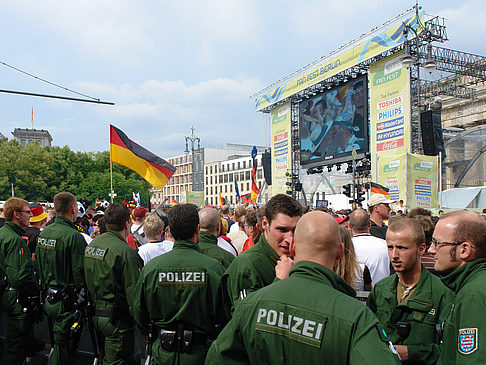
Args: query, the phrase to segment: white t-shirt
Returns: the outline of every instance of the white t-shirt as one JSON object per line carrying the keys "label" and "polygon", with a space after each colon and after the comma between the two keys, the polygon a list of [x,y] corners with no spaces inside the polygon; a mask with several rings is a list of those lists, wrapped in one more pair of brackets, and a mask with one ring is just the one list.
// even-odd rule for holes
{"label": "white t-shirt", "polygon": [[239,231],[233,232],[228,234],[227,237],[231,239],[231,242],[236,249],[237,249],[239,255],[242,252],[244,244],[248,237],[247,236],[245,232],[243,231],[237,230]]}
{"label": "white t-shirt", "polygon": [[158,256],[168,252],[172,250],[174,242],[165,240],[161,242],[149,242],[139,247],[138,253],[143,260],[145,265],[152,259]]}
{"label": "white t-shirt", "polygon": [[217,246],[227,251],[236,257],[238,253],[237,252],[233,245],[221,237],[218,237]]}
{"label": "white t-shirt", "polygon": [[[138,228],[139,226],[140,228],[141,224],[137,224],[133,223],[131,226],[131,233],[134,233]],[[142,234],[143,232],[143,225],[138,231],[139,234]]]}
{"label": "white t-shirt", "polygon": [[367,266],[371,275],[373,288],[378,281],[390,275],[390,262],[387,249],[386,241],[368,234],[358,234],[352,238],[356,254],[357,261]]}

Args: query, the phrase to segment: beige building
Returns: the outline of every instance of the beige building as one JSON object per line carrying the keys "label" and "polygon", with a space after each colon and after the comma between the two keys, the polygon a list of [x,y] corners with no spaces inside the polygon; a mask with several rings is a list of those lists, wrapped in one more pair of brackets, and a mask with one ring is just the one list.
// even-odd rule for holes
{"label": "beige building", "polygon": [[15,128],[12,133],[15,139],[20,143],[25,146],[28,144],[35,143],[42,147],[51,147],[52,138],[49,132],[46,130],[29,129]]}

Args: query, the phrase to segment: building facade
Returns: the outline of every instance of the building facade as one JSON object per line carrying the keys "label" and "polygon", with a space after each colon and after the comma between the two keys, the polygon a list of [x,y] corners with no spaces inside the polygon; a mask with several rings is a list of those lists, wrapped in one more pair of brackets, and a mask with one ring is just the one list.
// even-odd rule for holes
{"label": "building facade", "polygon": [[15,139],[20,143],[25,146],[28,144],[35,143],[42,147],[51,147],[52,140],[53,140],[49,132],[46,130],[29,129],[15,128],[12,133]]}

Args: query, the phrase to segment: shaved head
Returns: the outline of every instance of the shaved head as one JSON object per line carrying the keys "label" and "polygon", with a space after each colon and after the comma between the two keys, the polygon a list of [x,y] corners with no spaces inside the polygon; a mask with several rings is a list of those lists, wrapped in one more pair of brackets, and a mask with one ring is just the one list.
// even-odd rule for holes
{"label": "shaved head", "polygon": [[335,219],[327,213],[319,211],[314,211],[303,215],[298,222],[295,230],[294,255],[296,261],[313,261],[332,269],[339,252],[342,252],[342,240],[340,234],[339,227]]}
{"label": "shaved head", "polygon": [[208,232],[216,236],[218,235],[218,225],[220,221],[220,215],[216,209],[209,207],[207,207],[200,210],[199,211],[200,230],[203,232]]}

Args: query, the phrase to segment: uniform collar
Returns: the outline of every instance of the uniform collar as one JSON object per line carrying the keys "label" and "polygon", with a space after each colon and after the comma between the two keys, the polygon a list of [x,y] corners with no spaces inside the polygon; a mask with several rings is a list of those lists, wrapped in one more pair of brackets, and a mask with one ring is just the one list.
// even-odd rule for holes
{"label": "uniform collar", "polygon": [[352,297],[356,297],[356,291],[338,275],[331,270],[317,263],[309,261],[300,261],[295,263],[292,267],[289,272],[289,276],[300,276],[310,278],[311,280],[320,282],[330,286],[339,291],[343,293]]}
{"label": "uniform collar", "polygon": [[208,232],[200,232],[200,241],[204,241],[203,242],[212,244],[217,245],[217,241],[218,241],[217,237],[212,234]]}
{"label": "uniform collar", "polygon": [[26,234],[24,229],[18,225],[10,221],[5,221],[4,225],[7,226],[12,230],[20,236],[24,235]]}
{"label": "uniform collar", "polygon": [[57,223],[69,226],[74,229],[75,229],[75,227],[74,223],[70,220],[62,216],[59,216],[59,215],[55,217],[55,219],[54,223]]}
{"label": "uniform collar", "polygon": [[106,233],[98,237],[101,237],[105,235],[106,234],[112,235],[121,240],[128,245],[128,244],[125,238],[118,232],[114,230],[108,230]]}
{"label": "uniform collar", "polygon": [[199,248],[197,244],[191,241],[183,240],[179,240],[174,242],[173,249],[183,249],[187,248],[192,249],[199,251]]}
{"label": "uniform collar", "polygon": [[265,255],[266,256],[275,264],[277,264],[277,263],[280,258],[269,244],[265,237],[264,233],[263,233],[260,238],[257,244],[258,245],[260,245],[261,249]]}
{"label": "uniform collar", "polygon": [[443,283],[453,291],[457,294],[464,285],[470,275],[476,272],[486,270],[486,257],[481,257],[468,262],[461,266],[442,278]]}

